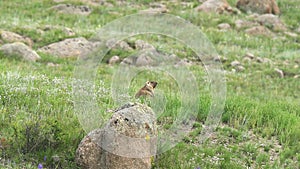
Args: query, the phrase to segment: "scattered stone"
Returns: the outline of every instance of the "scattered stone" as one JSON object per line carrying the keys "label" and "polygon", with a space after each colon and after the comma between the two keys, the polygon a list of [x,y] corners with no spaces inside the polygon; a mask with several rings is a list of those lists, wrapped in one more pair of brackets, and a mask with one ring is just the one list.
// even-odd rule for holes
{"label": "scattered stone", "polygon": [[16,42],[21,42],[26,44],[30,46],[31,47],[33,46],[33,42],[30,38],[21,36],[22,35],[17,34],[13,32],[5,31],[1,31],[0,29],[0,39],[1,39],[5,42],[11,43]]}
{"label": "scattered stone", "polygon": [[152,45],[142,40],[139,40],[135,41],[135,48],[139,50],[145,50],[146,49],[155,50],[155,47]]}
{"label": "scattered stone", "polygon": [[177,64],[176,62],[175,67],[182,66],[192,66],[193,62],[187,59],[187,58],[183,58],[185,59],[181,59]]}
{"label": "scattered stone", "polygon": [[115,111],[104,129],[97,129],[89,133],[80,143],[76,151],[75,161],[81,168],[86,169],[122,169],[120,168],[129,169],[136,168],[151,169],[151,157],[156,151],[156,145],[157,129],[155,113],[147,106],[137,103],[128,103]]}
{"label": "scattered stone", "polygon": [[300,78],[300,75],[295,75],[293,78],[298,79],[296,78]]}
{"label": "scattered stone", "polygon": [[263,26],[254,26],[254,27],[246,29],[245,32],[250,35],[257,35],[270,36],[274,36],[274,34],[267,28]]}
{"label": "scattered stone", "polygon": [[284,32],[284,34],[289,36],[293,38],[297,38],[298,36],[298,34],[291,32]]}
{"label": "scattered stone", "polygon": [[58,30],[59,30],[63,31],[66,35],[70,36],[74,36],[75,34],[75,33],[71,28],[58,26],[49,25],[45,25],[42,29],[41,27],[42,31]]}
{"label": "scattered stone", "polygon": [[160,3],[151,3],[150,6],[150,8],[145,10],[140,11],[140,13],[166,13],[170,11],[166,8],[166,6]]}
{"label": "scattered stone", "polygon": [[247,58],[254,59],[255,58],[254,54],[250,53],[246,53],[244,57]]}
{"label": "scattered stone", "polygon": [[37,50],[40,52],[46,53],[59,57],[64,58],[73,57],[77,57],[81,56],[86,53],[92,50],[95,45],[91,42],[85,39],[85,38],[80,37],[78,38],[74,38],[66,39],[62,41],[50,44],[39,49]]}
{"label": "scattered stone", "polygon": [[96,6],[100,6],[113,7],[113,5],[105,0],[79,0],[82,2],[86,3],[90,5]]}
{"label": "scattered stone", "polygon": [[229,59],[223,56],[217,56],[212,59],[216,62],[220,62],[224,63]]}
{"label": "scattered stone", "polygon": [[227,30],[231,28],[230,24],[226,23],[222,23],[217,26],[219,28],[217,29],[223,30]]}
{"label": "scattered stone", "polygon": [[242,61],[245,63],[246,61],[248,63],[252,61],[252,59],[248,57],[244,57]]}
{"label": "scattered stone", "polygon": [[113,56],[109,59],[108,64],[112,65],[115,64],[120,61],[120,57],[115,55],[116,56]]}
{"label": "scattered stone", "polygon": [[53,62],[48,62],[47,65],[49,67],[58,67],[59,65],[60,64],[51,63]]}
{"label": "scattered stone", "polygon": [[227,12],[232,12],[232,8],[226,0],[208,0],[206,1],[197,7],[196,8],[197,11],[200,11],[208,13],[217,13],[221,14]]}
{"label": "scattered stone", "polygon": [[265,13],[278,15],[279,13],[280,15],[280,10],[275,0],[238,0],[237,5],[236,3],[237,8],[241,10],[242,11],[249,13],[250,12],[252,13],[265,14]]}
{"label": "scattered stone", "polygon": [[297,65],[296,63],[293,68],[296,69],[300,68],[299,67],[298,63]]}
{"label": "scattered stone", "polygon": [[241,72],[245,70],[245,67],[240,65],[235,68],[237,72]]}
{"label": "scattered stone", "polygon": [[40,57],[35,51],[34,51],[29,47],[24,44],[25,43],[20,42],[16,42],[14,43],[6,44],[0,47],[0,51],[4,54],[8,56],[15,56],[25,59],[23,60],[31,61],[35,61],[41,58]]}
{"label": "scattered stone", "polygon": [[283,22],[282,22],[278,16],[271,14],[265,14],[258,16],[256,19],[256,21],[262,25],[263,25],[275,31],[286,31],[287,29]]}
{"label": "scattered stone", "polygon": [[55,10],[62,13],[71,14],[85,15],[89,15],[92,11],[92,9],[87,6],[77,6],[69,4],[61,4],[54,6],[49,9]]}
{"label": "scattered stone", "polygon": [[258,63],[271,63],[272,61],[271,60],[267,58],[257,57],[256,60]]}
{"label": "scattered stone", "polygon": [[280,78],[283,78],[284,76],[284,72],[281,70],[277,68],[274,69],[277,74],[278,74]]}
{"label": "scattered stone", "polygon": [[255,26],[256,26],[260,25],[256,22],[242,20],[238,20],[236,21],[235,22],[235,28],[239,30],[240,29],[247,28]]}
{"label": "scattered stone", "polygon": [[229,64],[233,67],[236,67],[242,64],[238,61],[236,60],[234,61],[233,61]]}
{"label": "scattered stone", "polygon": [[127,51],[129,51],[133,50],[127,42],[120,40],[122,41],[118,41],[115,39],[111,39],[106,42],[106,46],[110,49],[119,49]]}
{"label": "scattered stone", "polygon": [[258,63],[264,63],[264,59],[260,57],[257,57],[256,60]]}

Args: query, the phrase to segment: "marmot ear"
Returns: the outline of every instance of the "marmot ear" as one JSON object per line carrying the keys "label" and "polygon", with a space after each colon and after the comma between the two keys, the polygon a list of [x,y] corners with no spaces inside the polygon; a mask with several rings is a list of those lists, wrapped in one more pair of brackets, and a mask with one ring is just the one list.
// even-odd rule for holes
{"label": "marmot ear", "polygon": [[150,82],[153,88],[155,88],[158,83],[154,81],[152,81]]}

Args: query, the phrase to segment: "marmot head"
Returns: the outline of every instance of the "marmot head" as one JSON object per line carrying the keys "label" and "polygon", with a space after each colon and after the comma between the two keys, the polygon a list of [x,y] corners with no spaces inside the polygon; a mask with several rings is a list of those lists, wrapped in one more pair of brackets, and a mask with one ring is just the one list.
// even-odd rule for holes
{"label": "marmot head", "polygon": [[158,83],[154,81],[147,81],[146,84],[146,86],[150,86],[154,89]]}

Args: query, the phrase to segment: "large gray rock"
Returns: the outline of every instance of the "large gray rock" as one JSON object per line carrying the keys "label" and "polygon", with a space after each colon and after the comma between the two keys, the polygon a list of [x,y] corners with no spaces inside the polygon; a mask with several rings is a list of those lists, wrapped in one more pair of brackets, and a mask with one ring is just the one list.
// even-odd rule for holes
{"label": "large gray rock", "polygon": [[33,42],[30,38],[21,36],[22,35],[17,34],[13,32],[0,30],[0,39],[1,39],[5,42],[11,43],[16,42],[22,42],[30,46],[31,48],[33,44]]}
{"label": "large gray rock", "polygon": [[280,13],[279,6],[278,8],[277,4],[275,0],[239,0],[236,5],[238,9],[242,10],[242,11],[255,13],[262,14],[268,13],[271,14],[276,14],[276,15]]}
{"label": "large gray rock", "polygon": [[89,133],[81,142],[76,152],[76,161],[79,166],[84,169],[151,169],[151,156],[155,155],[156,151],[156,142],[157,130],[155,113],[150,108],[145,105],[137,103],[128,103],[115,111],[108,123],[103,129],[97,129]]}
{"label": "large gray rock", "polygon": [[199,11],[210,13],[210,12],[217,13],[232,12],[233,10],[232,8],[226,0],[208,0],[206,1],[202,4],[197,7],[196,10]]}
{"label": "large gray rock", "polygon": [[287,29],[285,25],[280,19],[278,16],[271,14],[265,14],[258,16],[256,19],[256,21],[262,25],[266,26],[270,28],[275,31],[286,31]]}
{"label": "large gray rock", "polygon": [[0,47],[0,50],[4,55],[9,56],[16,56],[24,59],[25,60],[31,61],[35,61],[41,58],[40,57],[35,51],[34,51],[29,47],[24,44],[25,43],[18,42],[14,42],[16,43],[6,44]]}
{"label": "large gray rock", "polygon": [[69,4],[61,4],[54,6],[49,9],[55,10],[62,13],[71,14],[88,15],[92,12],[92,9],[87,6],[76,6]]}
{"label": "large gray rock", "polygon": [[66,39],[62,41],[54,43],[51,44],[43,47],[38,50],[40,52],[51,54],[51,55],[63,58],[73,57],[77,57],[81,56],[86,53],[87,53],[92,50],[95,46],[95,44],[94,43],[87,40],[84,38],[80,37],[78,38],[74,38]]}

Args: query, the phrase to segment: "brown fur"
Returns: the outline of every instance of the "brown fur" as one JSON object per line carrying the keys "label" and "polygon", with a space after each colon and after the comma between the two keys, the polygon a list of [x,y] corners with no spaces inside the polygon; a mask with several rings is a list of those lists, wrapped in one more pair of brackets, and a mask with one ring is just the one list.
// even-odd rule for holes
{"label": "brown fur", "polygon": [[154,81],[147,81],[145,85],[136,93],[135,98],[139,98],[141,96],[149,96],[153,97],[154,95],[154,89],[158,83]]}

